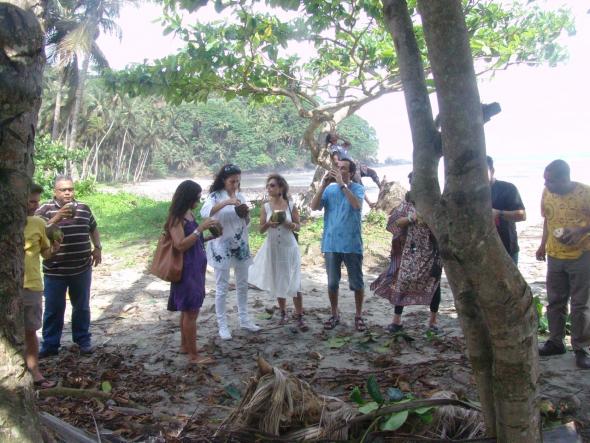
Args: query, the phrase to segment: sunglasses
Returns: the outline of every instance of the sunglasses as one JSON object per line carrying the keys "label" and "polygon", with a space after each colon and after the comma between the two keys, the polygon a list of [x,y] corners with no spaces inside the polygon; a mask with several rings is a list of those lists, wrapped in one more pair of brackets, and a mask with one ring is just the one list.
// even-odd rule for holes
{"label": "sunglasses", "polygon": [[239,167],[235,165],[233,165],[229,164],[231,165],[226,165],[223,169],[224,173],[229,175],[240,174],[241,174],[241,171]]}

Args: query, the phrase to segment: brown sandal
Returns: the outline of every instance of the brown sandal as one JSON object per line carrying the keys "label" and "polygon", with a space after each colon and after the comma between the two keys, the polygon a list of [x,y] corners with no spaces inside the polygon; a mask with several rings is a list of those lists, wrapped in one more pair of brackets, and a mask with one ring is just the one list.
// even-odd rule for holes
{"label": "brown sandal", "polygon": [[328,320],[324,322],[324,329],[328,330],[332,330],[333,329],[339,324],[339,318],[334,316],[331,316]]}
{"label": "brown sandal", "polygon": [[286,311],[280,311],[280,316],[279,325],[284,325],[288,323],[288,319]]}
{"label": "brown sandal", "polygon": [[362,332],[366,331],[367,327],[365,323],[363,318],[359,316],[355,316],[355,329],[360,332]]}
{"label": "brown sandal", "polygon": [[309,330],[309,328],[305,322],[303,318],[303,314],[300,314],[295,316],[297,323],[297,325],[300,331],[305,332]]}

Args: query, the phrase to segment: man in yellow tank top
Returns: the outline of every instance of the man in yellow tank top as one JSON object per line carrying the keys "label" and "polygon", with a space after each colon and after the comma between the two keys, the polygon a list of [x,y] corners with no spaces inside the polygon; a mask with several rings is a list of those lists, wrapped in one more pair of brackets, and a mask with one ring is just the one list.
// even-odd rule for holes
{"label": "man in yellow tank top", "polygon": [[541,205],[541,209],[544,220],[542,241],[536,255],[538,260],[544,260],[547,255],[547,275],[546,282],[548,303],[547,310],[550,338],[538,351],[541,356],[564,354],[566,350],[564,345],[565,327],[569,301],[571,305],[571,341],[575,356],[577,366],[582,369],[590,369],[590,356],[586,349],[590,344],[590,186],[571,181],[569,165],[564,160],[555,160],[546,167],[544,175],[545,183]]}

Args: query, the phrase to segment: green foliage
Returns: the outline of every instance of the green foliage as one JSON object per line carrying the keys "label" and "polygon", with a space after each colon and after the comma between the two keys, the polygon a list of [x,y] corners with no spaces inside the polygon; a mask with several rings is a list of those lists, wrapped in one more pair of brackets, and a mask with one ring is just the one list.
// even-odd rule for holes
{"label": "green foliage", "polygon": [[[81,150],[67,151],[65,147],[62,143],[51,140],[50,135],[42,135],[35,138],[35,152],[34,156],[35,170],[33,177],[33,181],[44,188],[43,197],[48,199],[53,195],[53,191],[54,180],[56,176],[64,174],[66,164],[79,166],[87,151]],[[77,197],[82,197],[94,191],[94,182],[91,180],[82,180],[75,183]]]}
{"label": "green foliage", "polygon": [[[310,157],[300,143],[306,123],[298,114],[294,105],[286,100],[264,105],[248,104],[241,96],[229,101],[212,98],[205,103],[184,103],[177,105],[167,105],[158,97],[131,97],[110,91],[101,79],[96,78],[88,81],[82,112],[79,145],[91,147],[87,150],[75,150],[81,171],[81,163],[87,161],[86,173],[92,172],[99,181],[128,181],[140,179],[142,174],[137,174],[143,155],[147,155],[144,174],[154,177],[163,177],[173,173],[185,173],[196,165],[207,165],[213,171],[226,162],[238,163],[244,171],[265,171],[309,167],[311,163]],[[377,142],[374,130],[363,119],[352,117],[342,121],[341,132],[354,143],[355,156],[366,162],[377,155]],[[49,71],[44,92],[44,105],[40,112],[39,133],[46,134],[51,131],[57,77],[53,71]],[[58,161],[62,161],[62,148],[59,155],[52,158]],[[91,166],[95,156],[98,165]],[[48,137],[44,136],[45,144],[50,142]]]}
{"label": "green foliage", "polygon": [[[542,302],[539,296],[533,296],[533,303],[535,307],[536,312],[538,321],[538,334],[546,334],[549,332],[549,328],[547,315],[544,311],[544,307]],[[571,335],[571,314],[567,314],[566,320],[565,331],[567,335]]]}
{"label": "green foliage", "polygon": [[[300,114],[320,122],[329,121],[338,110],[351,104],[353,113],[364,104],[386,93],[400,90],[397,56],[392,39],[385,26],[381,1],[373,0],[356,2],[313,0],[267,0],[270,10],[259,8],[260,1],[227,2],[215,1],[216,11],[224,10],[225,19],[210,23],[190,22],[178,11],[184,9],[192,11],[207,2],[199,0],[164,0],[165,12],[163,19],[167,32],[174,32],[187,43],[180,52],[157,61],[136,66],[127,71],[110,75],[109,82],[134,94],[162,94],[171,104],[186,101],[204,102],[215,95],[230,99],[240,96],[254,102],[273,101],[280,97],[292,100]],[[568,11],[547,12],[529,2],[502,2],[498,0],[479,2],[464,0],[466,21],[478,74],[504,68],[514,63],[555,64],[565,59],[566,51],[556,40],[563,31],[574,32],[572,16]],[[409,3],[420,52],[427,71],[429,67],[422,29],[414,1]],[[305,50],[294,51],[294,45]]]}
{"label": "green foliage", "polygon": [[[372,400],[368,402],[364,401],[360,388],[356,385],[351,391],[350,398],[358,407],[359,412],[366,415],[385,407],[396,404],[407,403],[415,398],[410,394],[404,394],[398,388],[390,387],[386,390],[386,395],[384,398],[380,387],[374,375],[370,375],[366,384],[366,391]],[[424,423],[430,423],[433,419],[432,411],[434,407],[427,407],[413,408],[409,407],[406,409],[375,418],[374,424],[379,424],[381,431],[395,431],[402,427],[410,418],[414,418]]]}
{"label": "green foliage", "polygon": [[367,381],[367,386],[366,384],[367,391],[371,397],[375,402],[379,404],[383,404],[385,400],[384,399],[377,381],[375,375],[370,375]]}

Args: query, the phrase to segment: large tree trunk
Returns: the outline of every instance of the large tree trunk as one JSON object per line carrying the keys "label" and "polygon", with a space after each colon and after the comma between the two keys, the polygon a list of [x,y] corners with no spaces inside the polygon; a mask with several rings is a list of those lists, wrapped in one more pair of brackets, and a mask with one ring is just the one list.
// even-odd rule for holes
{"label": "large tree trunk", "polygon": [[26,220],[26,209],[30,179],[33,171],[34,131],[36,124],[42,88],[42,76],[45,59],[43,33],[35,14],[42,17],[44,6],[42,2],[29,4],[25,1],[13,0],[13,3],[0,3],[0,245],[3,257],[0,263],[0,441],[36,442],[41,441],[39,424],[32,387],[32,378],[28,375],[22,353],[22,310],[19,288],[22,287],[24,258],[23,231]]}
{"label": "large tree trunk", "polygon": [[481,109],[469,43],[460,1],[418,0],[442,118],[442,147],[445,169],[445,188],[442,196],[436,175],[440,148],[428,97],[419,51],[405,0],[384,0],[384,10],[387,24],[395,42],[410,121],[414,146],[414,171],[413,192],[419,210],[424,216],[439,241],[446,273],[453,292],[479,391],[488,433],[504,442],[541,442],[537,397],[538,363],[535,314],[530,289],[504,250],[492,222],[490,193],[485,160],[485,145]]}

